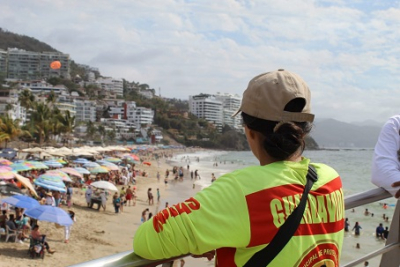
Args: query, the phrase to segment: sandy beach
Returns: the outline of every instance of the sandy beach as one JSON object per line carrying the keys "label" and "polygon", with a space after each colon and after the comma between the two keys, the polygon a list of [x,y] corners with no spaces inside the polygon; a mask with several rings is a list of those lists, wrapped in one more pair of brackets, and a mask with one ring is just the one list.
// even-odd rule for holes
{"label": "sandy beach", "polygon": [[[73,225],[69,243],[64,243],[64,228],[57,228],[54,223],[39,221],[41,234],[47,234],[47,240],[51,248],[57,251],[53,254],[46,253],[44,260],[38,259],[31,259],[28,254],[29,242],[22,243],[4,242],[4,236],[0,243],[0,250],[1,266],[5,267],[26,266],[67,266],[126,251],[132,250],[133,235],[141,222],[141,212],[147,208],[154,214],[165,207],[166,200],[171,205],[183,200],[186,196],[193,195],[199,188],[193,189],[189,174],[186,170],[184,182],[171,182],[165,187],[164,180],[164,174],[166,169],[172,170],[172,166],[164,159],[158,164],[154,159],[151,166],[143,165],[138,165],[137,169],[144,170],[149,173],[149,177],[137,177],[137,202],[135,206],[125,206],[122,213],[116,214],[109,195],[106,211],[87,208],[83,190],[74,187],[73,202],[73,210],[76,215],[76,221]],[[187,257],[185,266],[213,266],[213,263],[203,259],[196,259]],[[147,202],[147,188],[152,188],[155,199],[155,204],[150,206]],[[160,202],[157,203],[156,188],[159,188],[161,196]],[[158,170],[161,177],[158,183],[156,176]],[[182,166],[186,169],[186,164],[183,162],[177,166]],[[175,155],[176,162],[179,156]],[[122,189],[121,184],[117,188]],[[61,207],[67,209],[65,205]]]}

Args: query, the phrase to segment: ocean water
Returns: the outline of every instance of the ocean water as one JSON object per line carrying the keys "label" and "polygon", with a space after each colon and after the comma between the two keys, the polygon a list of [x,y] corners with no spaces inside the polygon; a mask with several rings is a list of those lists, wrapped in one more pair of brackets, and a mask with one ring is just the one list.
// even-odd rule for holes
{"label": "ocean water", "polygon": [[[375,239],[375,228],[382,222],[384,227],[388,226],[390,230],[390,224],[396,202],[395,198],[390,198],[383,201],[390,206],[386,210],[382,208],[382,203],[373,203],[356,208],[354,212],[346,211],[346,216],[349,220],[351,230],[355,222],[359,222],[362,228],[360,236],[354,236],[353,232],[345,233],[344,243],[341,258],[341,265],[384,246],[384,241]],[[342,149],[340,150],[330,150],[306,151],[302,154],[311,159],[312,162],[324,163],[332,167],[338,172],[342,179],[345,196],[376,188],[370,181],[372,157],[373,153],[372,149],[347,150]],[[178,166],[190,166],[190,170],[198,170],[201,179],[196,182],[196,189],[201,189],[210,185],[212,172],[217,177],[236,169],[252,165],[258,165],[257,159],[253,156],[251,151],[239,152],[211,151],[197,151],[199,152],[188,154],[181,154],[176,157],[169,163]],[[185,175],[186,181],[174,189],[175,194],[171,195],[170,200],[172,204],[181,201],[193,194],[195,191],[189,190],[192,184],[189,177]],[[369,260],[371,266],[378,266],[381,257],[379,256]],[[364,216],[365,208],[375,215]],[[383,213],[390,217],[389,222],[383,221]],[[356,248],[356,243],[360,243],[360,249]]]}

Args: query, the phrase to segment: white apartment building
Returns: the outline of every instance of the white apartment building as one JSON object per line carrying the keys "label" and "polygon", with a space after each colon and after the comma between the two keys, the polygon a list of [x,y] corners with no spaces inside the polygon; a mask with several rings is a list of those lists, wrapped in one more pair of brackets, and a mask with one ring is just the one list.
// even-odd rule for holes
{"label": "white apartment building", "polygon": [[[66,86],[62,85],[58,85],[54,86],[50,84],[43,80],[32,80],[28,81],[14,81],[17,83],[22,87],[25,87],[30,88],[33,94],[45,93],[49,93],[52,91],[56,94],[62,94],[67,92],[68,90]],[[12,79],[8,79],[6,80],[13,81],[13,79]]]}
{"label": "white apartment building", "polygon": [[107,91],[112,92],[118,96],[123,96],[123,81],[109,77],[107,78],[98,78],[96,82],[97,86]]}
{"label": "white apartment building", "polygon": [[194,96],[189,96],[189,108],[190,112],[199,118],[202,118],[215,125],[217,129],[221,130],[223,125],[223,106],[222,102],[212,95],[201,94]]}
{"label": "white apartment building", "polygon": [[0,114],[3,115],[7,115],[14,120],[19,118],[20,122],[20,125],[24,125],[26,123],[27,119],[27,113],[25,108],[21,106],[19,100],[18,101],[19,90],[15,89],[7,90],[9,89],[2,89],[4,90],[0,90]]}
{"label": "white apartment building", "polygon": [[139,90],[138,93],[144,97],[148,99],[152,99],[154,96],[152,91],[148,90]]}
{"label": "white apartment building", "polygon": [[151,109],[143,107],[136,107],[135,113],[134,122],[137,127],[137,128],[141,128],[141,125],[150,125],[153,123],[154,117],[154,111]]}
{"label": "white apartment building", "polygon": [[233,128],[235,129],[239,129],[243,128],[241,126],[242,120],[240,116],[235,116],[237,117],[232,118],[232,114],[237,111],[240,107],[241,103],[241,98],[242,97],[237,94],[221,93],[218,92],[215,96],[216,99],[222,102],[223,108],[223,125],[228,125]]}
{"label": "white apartment building", "polygon": [[96,120],[96,101],[92,100],[86,100],[74,99],[75,108],[76,114],[75,113],[76,118],[74,119],[78,122],[79,121],[87,122],[90,121],[95,122]]}

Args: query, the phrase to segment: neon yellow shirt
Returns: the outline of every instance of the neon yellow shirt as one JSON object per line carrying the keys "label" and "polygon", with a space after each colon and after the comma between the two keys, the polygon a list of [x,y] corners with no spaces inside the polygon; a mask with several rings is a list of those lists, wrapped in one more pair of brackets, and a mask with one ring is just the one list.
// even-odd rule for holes
{"label": "neon yellow shirt", "polygon": [[[134,252],[147,259],[162,259],[189,253],[198,255],[216,249],[216,266],[243,266],[253,254],[265,247],[273,237],[300,200],[306,181],[309,159],[304,158],[299,162],[282,161],[262,166],[247,167],[222,176],[211,185],[184,202],[161,211],[150,220],[139,227],[134,238]],[[313,164],[318,174],[318,180],[313,186],[308,196],[308,202],[303,218],[297,231],[282,251],[274,259],[269,266],[318,266],[323,262],[328,266],[339,266],[340,253],[343,240],[344,216],[344,203],[341,179],[335,170],[323,164]]]}

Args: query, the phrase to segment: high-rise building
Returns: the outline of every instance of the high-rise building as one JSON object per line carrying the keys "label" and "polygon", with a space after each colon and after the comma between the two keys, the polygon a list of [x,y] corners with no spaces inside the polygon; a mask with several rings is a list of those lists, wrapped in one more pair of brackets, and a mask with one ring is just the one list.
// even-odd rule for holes
{"label": "high-rise building", "polygon": [[[62,77],[70,80],[70,60],[69,55],[58,52],[35,52],[12,48],[7,49],[7,56],[6,67],[7,78],[21,80],[34,80],[53,77]],[[54,61],[59,61],[61,65],[60,69],[52,69],[49,65]]]}
{"label": "high-rise building", "polygon": [[7,76],[7,63],[8,59],[7,55],[7,51],[0,49],[0,78],[6,78]]}
{"label": "high-rise building", "polygon": [[202,118],[215,125],[217,129],[221,130],[223,125],[223,103],[219,100],[213,95],[203,94],[199,94],[201,95],[189,96],[189,109],[191,113],[195,115],[199,118]]}
{"label": "high-rise building", "polygon": [[223,125],[228,125],[233,128],[236,129],[242,129],[241,124],[242,120],[240,116],[232,117],[232,114],[237,111],[240,107],[241,103],[241,98],[239,95],[235,94],[223,93],[225,94],[219,93],[218,92],[215,96],[216,99],[222,102],[223,108]]}
{"label": "high-rise building", "polygon": [[123,81],[109,77],[110,78],[101,78],[97,79],[96,83],[98,83],[100,88],[101,88],[104,90],[115,93],[118,96],[123,96]]}
{"label": "high-rise building", "polygon": [[86,100],[74,99],[75,109],[76,115],[76,121],[81,121],[86,122],[90,121],[95,122],[96,120],[96,101],[92,100]]}

